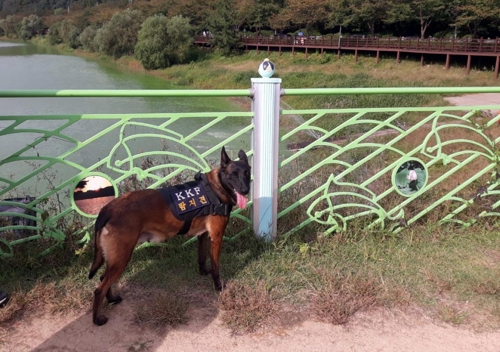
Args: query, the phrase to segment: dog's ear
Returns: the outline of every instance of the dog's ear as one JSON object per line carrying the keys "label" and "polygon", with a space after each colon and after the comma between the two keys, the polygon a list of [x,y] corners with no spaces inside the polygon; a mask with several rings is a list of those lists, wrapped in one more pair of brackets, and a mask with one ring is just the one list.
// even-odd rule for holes
{"label": "dog's ear", "polygon": [[248,159],[246,153],[242,150],[240,150],[238,154],[239,160],[247,164],[248,164]]}
{"label": "dog's ear", "polygon": [[220,165],[223,170],[230,164],[231,160],[227,154],[225,150],[225,148],[223,145],[221,152],[221,161]]}

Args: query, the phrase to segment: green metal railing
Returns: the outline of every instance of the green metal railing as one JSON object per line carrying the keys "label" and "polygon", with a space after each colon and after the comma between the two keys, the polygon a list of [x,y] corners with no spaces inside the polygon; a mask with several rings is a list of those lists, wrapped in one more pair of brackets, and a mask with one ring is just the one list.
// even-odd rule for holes
{"label": "green metal railing", "polygon": [[[278,236],[286,236],[299,231],[319,231],[326,234],[349,229],[352,223],[362,221],[368,228],[379,228],[396,233],[419,222],[452,223],[465,226],[500,215],[500,129],[499,105],[377,108],[321,108],[302,110],[280,109],[280,147],[277,222]],[[0,257],[12,256],[16,246],[29,241],[41,241],[44,252],[61,243],[70,235],[83,243],[87,243],[94,216],[81,210],[74,198],[80,181],[89,177],[99,176],[109,181],[116,195],[131,189],[161,186],[165,183],[183,182],[199,170],[207,170],[218,163],[220,148],[224,145],[233,153],[242,148],[252,155],[253,112],[100,114],[51,116],[0,116],[0,141],[3,147],[0,166],[0,207],[14,207],[9,211],[3,211],[0,226]],[[252,96],[251,90],[101,91],[64,90],[60,91],[0,91],[0,98],[81,97],[147,97]],[[288,96],[313,95],[500,93],[500,88],[492,87],[442,88],[285,89],[282,93]],[[234,212],[229,237],[250,228],[251,217],[247,210]],[[220,135],[220,131],[229,131],[229,125],[234,128],[229,135]]]}
{"label": "green metal railing", "polygon": [[[136,188],[155,188],[165,183],[175,183],[190,179],[198,170],[207,171],[219,162],[221,146],[225,146],[233,158],[241,146],[251,154],[249,136],[252,129],[252,112],[201,112],[191,113],[101,114],[41,116],[0,116],[0,141],[2,148],[0,165],[0,209],[4,209],[0,221],[0,257],[12,256],[16,245],[35,240],[43,242],[45,253],[61,243],[70,234],[84,244],[90,238],[89,229],[97,215],[89,208],[93,204],[75,199],[81,181],[99,177],[108,182],[116,195]],[[79,97],[132,97],[249,96],[249,90],[203,91],[64,91],[0,91],[0,98]],[[248,227],[249,219],[246,213],[235,211],[232,218],[244,223],[238,227]],[[227,130],[231,125],[235,132],[230,135],[224,134],[205,143],[205,135],[218,135]],[[31,209],[31,214],[22,213],[23,209]]]}
{"label": "green metal railing", "polygon": [[[281,121],[291,116],[300,116],[304,122],[281,137],[281,143],[300,150],[280,161],[280,207],[277,219],[294,218],[294,225],[283,225],[281,231],[283,236],[315,224],[325,234],[348,229],[353,220],[363,221],[366,227],[379,228],[396,233],[413,224],[425,220],[440,223],[454,223],[465,226],[490,218],[496,221],[500,215],[500,102],[496,105],[343,109],[282,110]],[[381,88],[287,89],[285,95],[421,94],[500,93],[499,87],[428,87],[424,88]],[[409,188],[409,167],[418,166],[413,190]]]}

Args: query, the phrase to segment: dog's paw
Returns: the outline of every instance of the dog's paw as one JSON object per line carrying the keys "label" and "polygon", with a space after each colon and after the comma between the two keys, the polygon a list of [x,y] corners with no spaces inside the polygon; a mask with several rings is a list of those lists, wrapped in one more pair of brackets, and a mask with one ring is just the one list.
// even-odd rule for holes
{"label": "dog's paw", "polygon": [[200,267],[199,270],[200,275],[205,276],[209,275],[210,273],[211,275],[211,271],[206,269],[205,267]]}
{"label": "dog's paw", "polygon": [[225,289],[226,286],[224,282],[219,282],[221,281],[214,283],[214,287],[216,291],[220,292]]}
{"label": "dog's paw", "polygon": [[108,300],[109,303],[114,304],[120,304],[118,303],[122,302],[122,297],[118,295],[117,295],[115,296],[114,296],[109,299]]}
{"label": "dog's paw", "polygon": [[97,326],[101,326],[105,324],[108,320],[108,318],[102,315],[95,317],[93,321]]}

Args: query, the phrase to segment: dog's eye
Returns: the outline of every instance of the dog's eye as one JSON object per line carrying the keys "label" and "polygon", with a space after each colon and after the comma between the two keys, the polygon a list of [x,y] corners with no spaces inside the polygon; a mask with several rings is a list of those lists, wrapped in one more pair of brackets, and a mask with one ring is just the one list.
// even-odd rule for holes
{"label": "dog's eye", "polygon": [[237,173],[236,171],[232,173],[231,176],[235,177],[236,179],[238,176],[238,171]]}

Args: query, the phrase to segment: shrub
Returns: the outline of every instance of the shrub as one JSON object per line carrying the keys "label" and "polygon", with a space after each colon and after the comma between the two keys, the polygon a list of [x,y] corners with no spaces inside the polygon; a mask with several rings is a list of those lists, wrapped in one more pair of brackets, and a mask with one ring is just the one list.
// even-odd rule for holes
{"label": "shrub", "polygon": [[68,32],[63,36],[63,39],[64,43],[68,44],[71,48],[75,49],[81,46],[81,43],[79,39],[80,34],[80,30],[75,26],[71,25]]}
{"label": "shrub", "polygon": [[54,45],[62,43],[62,37],[60,33],[61,33],[62,22],[55,22],[49,27],[47,36],[50,44]]}
{"label": "shrub", "polygon": [[98,48],[98,51],[106,55],[118,58],[124,55],[133,53],[137,41],[137,37],[140,26],[142,15],[140,11],[136,10],[127,10],[120,13],[116,13],[101,29],[99,29],[95,37],[95,41]]}
{"label": "shrub", "polygon": [[188,19],[181,16],[175,16],[169,19],[163,16],[153,16],[145,20],[141,27],[137,44],[135,48],[135,55],[145,68],[149,70],[163,68],[170,66],[176,63],[183,62],[188,55],[189,49],[192,43],[191,37],[192,29]]}
{"label": "shrub", "polygon": [[4,19],[0,19],[0,27],[2,30],[3,34],[7,37],[12,38],[16,37],[16,25],[17,25],[15,17],[11,15],[9,15]]}
{"label": "shrub", "polygon": [[60,44],[64,42],[73,48],[80,46],[79,39],[78,41],[79,32],[78,28],[71,23],[67,20],[63,20],[52,24],[49,29],[48,34],[49,43],[52,45]]}
{"label": "shrub", "polygon": [[28,40],[32,38],[35,34],[37,34],[41,27],[41,19],[36,15],[33,14],[28,17],[25,17],[22,19],[18,34],[18,36],[24,40]]}
{"label": "shrub", "polygon": [[79,36],[79,40],[84,50],[91,52],[95,52],[99,49],[98,48],[96,44],[95,39],[97,33],[97,29],[93,26],[87,26],[82,32]]}

